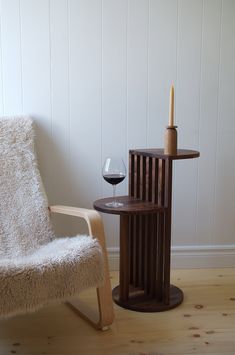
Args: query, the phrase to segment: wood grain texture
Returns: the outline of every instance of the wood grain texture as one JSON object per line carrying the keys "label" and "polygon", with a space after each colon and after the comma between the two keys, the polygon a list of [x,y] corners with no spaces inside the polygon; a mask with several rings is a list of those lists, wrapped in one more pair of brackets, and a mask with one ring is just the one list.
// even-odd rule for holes
{"label": "wood grain texture", "polygon": [[[122,354],[127,355],[151,354],[180,355],[194,354],[199,355],[233,355],[235,346],[234,334],[235,330],[234,292],[235,276],[235,269],[176,270],[172,271],[172,281],[184,290],[186,296],[183,305],[168,312],[155,313],[139,313],[127,310],[115,305],[115,320],[109,331],[100,333],[94,330],[84,321],[78,317],[65,305],[54,305],[35,313],[0,321],[0,353],[9,354],[40,355],[48,353],[52,355],[97,354],[118,355]],[[92,307],[96,307],[96,295],[90,290],[80,295],[82,299],[89,303]],[[114,288],[118,283],[118,273],[111,272],[111,283]]]}

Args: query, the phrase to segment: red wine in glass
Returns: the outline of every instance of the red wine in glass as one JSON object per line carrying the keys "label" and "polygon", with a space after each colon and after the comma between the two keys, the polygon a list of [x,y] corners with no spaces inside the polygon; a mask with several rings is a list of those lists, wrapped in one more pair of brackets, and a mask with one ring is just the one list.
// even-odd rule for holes
{"label": "red wine in glass", "polygon": [[108,175],[103,175],[104,180],[108,182],[109,184],[116,185],[122,182],[125,178],[125,176],[117,174],[106,174]]}
{"label": "red wine in glass", "polygon": [[111,207],[118,207],[123,206],[123,203],[117,202],[116,197],[116,185],[120,183],[125,179],[126,175],[126,168],[122,158],[116,157],[110,157],[105,160],[105,161],[102,172],[104,180],[106,181],[113,186],[113,201],[110,202],[106,204],[106,206]]}

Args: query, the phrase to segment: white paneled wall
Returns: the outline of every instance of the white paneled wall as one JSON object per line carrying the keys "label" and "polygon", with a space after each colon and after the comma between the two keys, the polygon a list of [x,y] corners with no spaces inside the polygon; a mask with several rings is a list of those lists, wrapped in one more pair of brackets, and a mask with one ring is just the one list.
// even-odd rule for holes
{"label": "white paneled wall", "polygon": [[[162,147],[164,130],[168,120],[169,87],[174,82],[176,95],[176,118],[180,147],[199,150],[202,154],[198,160],[174,162],[173,259],[178,266],[203,266],[235,265],[235,96],[235,0],[0,0],[0,115],[29,114],[36,120],[37,146],[41,171],[50,202],[91,207],[94,200],[112,193],[111,187],[102,180],[101,171],[105,156],[116,154],[123,156],[127,163],[129,148]],[[103,216],[111,255],[115,257],[118,250],[118,216]],[[74,227],[66,218],[61,229],[73,231]],[[117,188],[120,194],[127,193],[127,180]]]}

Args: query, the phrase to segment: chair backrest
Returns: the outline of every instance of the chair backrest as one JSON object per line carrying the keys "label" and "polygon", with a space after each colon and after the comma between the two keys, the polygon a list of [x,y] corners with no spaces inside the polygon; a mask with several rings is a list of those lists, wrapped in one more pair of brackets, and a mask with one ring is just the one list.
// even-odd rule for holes
{"label": "chair backrest", "polygon": [[33,123],[31,117],[18,117],[0,118],[0,260],[18,257],[32,253],[40,246],[45,244],[55,237],[50,221],[47,199],[43,187],[34,150],[34,136]]}

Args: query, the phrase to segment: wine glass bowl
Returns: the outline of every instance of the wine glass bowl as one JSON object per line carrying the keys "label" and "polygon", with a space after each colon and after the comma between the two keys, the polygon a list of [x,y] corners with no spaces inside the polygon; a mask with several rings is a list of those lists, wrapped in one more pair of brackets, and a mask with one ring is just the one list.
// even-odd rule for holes
{"label": "wine glass bowl", "polygon": [[119,157],[108,157],[105,161],[103,168],[102,173],[104,180],[113,186],[113,201],[106,203],[106,206],[111,207],[119,207],[123,206],[123,203],[117,202],[116,197],[116,185],[120,183],[125,179],[126,175],[126,168],[123,159]]}

